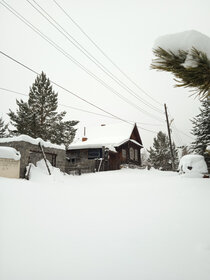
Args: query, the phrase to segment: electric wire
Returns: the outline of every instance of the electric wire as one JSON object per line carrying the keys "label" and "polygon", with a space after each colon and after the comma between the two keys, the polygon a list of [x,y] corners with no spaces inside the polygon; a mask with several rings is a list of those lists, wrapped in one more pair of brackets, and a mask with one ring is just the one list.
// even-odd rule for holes
{"label": "electric wire", "polygon": [[162,104],[158,101],[155,99],[144,90],[135,82],[114,62],[102,49],[84,30],[70,15],[66,12],[64,8],[61,7],[56,0],[53,0],[53,1],[59,8],[71,21],[86,37],[103,55],[105,57],[106,57],[109,62],[122,74],[133,84],[142,92],[152,100],[156,102],[158,104],[162,106]]}
{"label": "electric wire", "polygon": [[161,114],[165,114],[161,110],[151,104],[142,98],[137,95],[139,94],[136,93],[123,82],[119,79],[111,72],[97,59],[85,48],[67,31],[44,9],[34,0],[32,0],[51,20],[50,20],[36,7],[30,2],[30,0],[25,0],[40,14],[57,30],[71,43],[78,49],[89,59],[100,69],[113,80],[130,94],[145,105],[157,112]]}
{"label": "electric wire", "polygon": [[[174,127],[177,132],[178,135],[180,133],[188,137],[189,139],[190,137],[193,141],[195,139],[191,136],[190,136],[176,127],[175,123],[174,126]],[[171,114],[169,111],[169,113],[170,117],[174,119]],[[181,136],[179,135],[180,138],[182,143],[183,143]]]}
{"label": "electric wire", "polygon": [[[69,90],[55,82],[51,80],[50,81],[50,82],[63,90],[69,94],[70,94],[81,100],[90,105],[109,115],[110,115],[124,122],[131,124],[125,120],[103,109],[89,101],[81,97],[77,94]],[[29,70],[37,75],[39,75],[39,73],[24,64],[13,58],[7,54],[3,52],[0,49],[0,53],[6,57],[10,59],[18,64],[22,66],[28,70]]]}
{"label": "electric wire", "polygon": [[[58,105],[64,107],[69,108],[75,110],[81,111],[83,112],[92,114],[104,117],[113,118],[111,119],[115,119],[117,118],[112,116],[106,115],[102,115],[104,114],[97,113],[90,111],[75,107],[68,105],[58,103]],[[139,124],[142,125],[146,125],[144,124],[150,125],[154,125],[152,124],[130,121],[127,120],[127,122],[132,123],[136,123],[138,127],[140,127],[142,129],[150,132],[157,133],[156,131],[150,130],[147,129],[140,126],[139,125]],[[13,93],[24,96],[29,97],[29,95],[27,94],[21,93],[17,91],[11,90],[6,88],[0,87],[0,91],[1,90]]]}
{"label": "electric wire", "polygon": [[26,19],[19,13],[3,0],[0,4],[1,4],[7,9],[24,23],[36,33],[49,43],[66,57],[82,69],[109,90],[127,103],[134,107],[141,112],[155,119],[161,121],[165,121],[162,119],[157,117],[141,108],[120,94],[114,89],[108,85],[102,80],[85,67],[70,55],[47,36],[45,35],[37,28]]}

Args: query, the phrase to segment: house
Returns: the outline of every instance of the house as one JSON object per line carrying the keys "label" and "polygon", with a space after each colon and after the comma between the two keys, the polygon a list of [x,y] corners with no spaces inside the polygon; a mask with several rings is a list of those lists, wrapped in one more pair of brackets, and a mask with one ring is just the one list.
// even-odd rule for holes
{"label": "house", "polygon": [[[25,178],[26,168],[32,162],[35,166],[37,162],[43,158],[43,154],[41,148],[43,148],[46,159],[50,162],[52,166],[58,167],[61,171],[65,172],[66,155],[65,146],[53,144],[47,141],[43,141],[40,137],[35,139],[29,136],[25,135],[19,135],[21,136],[6,138],[0,138],[0,147],[2,146],[7,147],[11,147],[17,150],[21,154],[20,161],[20,178]],[[41,147],[40,146],[41,143]]]}
{"label": "house", "polygon": [[131,125],[127,123],[116,123],[118,124],[103,125],[96,127],[87,128],[85,135],[82,139],[74,143],[69,146],[66,153],[67,157],[66,172],[69,173],[75,172],[84,173],[98,171],[115,170],[120,169],[121,164],[130,164],[140,166],[141,164],[141,155],[142,141],[138,129],[136,125]]}

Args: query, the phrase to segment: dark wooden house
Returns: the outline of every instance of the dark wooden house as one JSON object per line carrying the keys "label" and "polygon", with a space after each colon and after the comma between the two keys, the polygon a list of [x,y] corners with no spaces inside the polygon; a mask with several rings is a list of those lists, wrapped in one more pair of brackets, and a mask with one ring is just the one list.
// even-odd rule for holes
{"label": "dark wooden house", "polygon": [[141,166],[141,155],[142,141],[136,124],[133,126],[125,123],[121,124],[103,125],[97,127],[87,128],[86,135],[82,139],[75,143],[70,145],[67,151],[67,157],[66,172],[69,173],[76,172],[83,173],[99,171],[115,170],[119,169],[124,164],[130,164],[134,165]]}

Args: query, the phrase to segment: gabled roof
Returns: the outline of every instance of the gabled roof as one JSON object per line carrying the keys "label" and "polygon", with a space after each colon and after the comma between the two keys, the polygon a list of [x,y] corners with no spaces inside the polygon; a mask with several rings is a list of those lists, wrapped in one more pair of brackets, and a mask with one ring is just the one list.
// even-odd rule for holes
{"label": "gabled roof", "polygon": [[[118,147],[124,143],[130,140],[140,146],[142,146],[142,144],[140,136],[137,128],[136,125],[131,125],[127,123],[116,123],[114,124],[105,125],[90,127],[86,128],[86,134],[87,140],[83,142],[82,140],[77,141],[76,143],[72,143],[69,147],[68,149],[71,150],[79,149],[96,148],[100,148],[104,146],[110,148],[108,149],[113,149],[116,147]],[[136,139],[130,139],[134,137],[130,137],[135,133],[136,137]]]}

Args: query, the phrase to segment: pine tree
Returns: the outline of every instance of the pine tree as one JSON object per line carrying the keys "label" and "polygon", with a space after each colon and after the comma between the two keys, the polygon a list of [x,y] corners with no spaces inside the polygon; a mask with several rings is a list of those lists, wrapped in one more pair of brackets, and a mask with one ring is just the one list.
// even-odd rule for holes
{"label": "pine tree", "polygon": [[79,122],[77,121],[63,121],[64,116],[65,118],[66,113],[65,111],[58,113],[56,112],[58,104],[57,98],[58,94],[53,91],[50,81],[46,76],[46,74],[42,72],[40,76],[39,74],[30,88],[29,94],[29,98],[27,102],[19,101],[17,100],[18,109],[15,114],[11,109],[9,113],[12,125],[17,129],[12,132],[18,134],[25,134],[35,138],[39,137],[44,140],[48,140],[53,143],[60,144],[65,144],[66,146],[72,142],[75,135],[76,129],[72,128]]}
{"label": "pine tree", "polygon": [[[179,87],[192,88],[194,92],[202,98],[206,98],[210,96],[210,61],[205,53],[194,48],[188,51],[179,50],[177,54],[171,51],[167,51],[160,47],[154,50],[154,54],[156,57],[151,65],[151,68],[156,70],[163,71],[171,72],[175,77],[176,85],[174,86]],[[192,63],[185,65],[186,59]]]}
{"label": "pine tree", "polygon": [[204,156],[205,159],[207,163],[208,169],[210,169],[210,156],[208,152],[206,150],[208,145],[210,145],[210,97],[206,100],[202,100],[202,105],[200,109],[200,112],[192,121],[193,126],[192,133],[196,138],[196,139],[192,144],[192,150],[197,153]]}
{"label": "pine tree", "polygon": [[5,124],[2,118],[0,118],[0,138],[3,138],[8,136],[8,124]]}
{"label": "pine tree", "polygon": [[[170,149],[169,144],[169,139],[167,136],[167,135],[160,131],[158,133],[156,138],[154,138],[153,148],[150,147],[149,152],[149,161],[152,165],[154,168],[164,170],[172,170],[172,165]],[[178,157],[177,159],[178,153],[174,143],[172,145],[172,149],[175,161],[175,167],[177,167],[178,161]]]}

